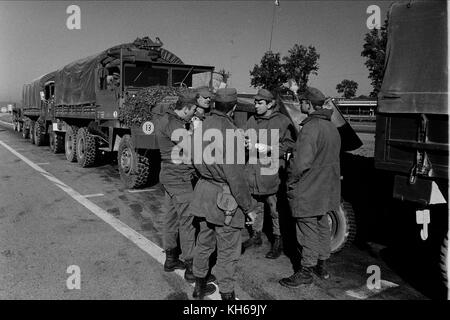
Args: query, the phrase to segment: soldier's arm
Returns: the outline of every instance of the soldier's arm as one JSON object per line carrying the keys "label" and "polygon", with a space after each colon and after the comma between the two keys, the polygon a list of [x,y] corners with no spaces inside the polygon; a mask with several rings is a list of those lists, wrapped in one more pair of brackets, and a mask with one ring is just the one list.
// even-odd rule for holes
{"label": "soldier's arm", "polygon": [[246,177],[246,174],[244,170],[244,165],[238,164],[224,164],[223,169],[227,182],[230,188],[231,192],[235,199],[238,205],[243,211],[246,214],[251,211],[254,210],[255,204],[249,190],[250,190]]}
{"label": "soldier's arm", "polygon": [[317,134],[308,129],[304,127],[298,138],[296,145],[293,162],[292,175],[295,180],[300,179],[304,173],[310,169],[314,160],[317,151],[316,144]]}
{"label": "soldier's arm", "polygon": [[284,131],[282,136],[280,136],[280,158],[281,158],[289,151],[294,149],[295,145],[296,134],[295,129],[291,122],[289,121],[288,125]]}

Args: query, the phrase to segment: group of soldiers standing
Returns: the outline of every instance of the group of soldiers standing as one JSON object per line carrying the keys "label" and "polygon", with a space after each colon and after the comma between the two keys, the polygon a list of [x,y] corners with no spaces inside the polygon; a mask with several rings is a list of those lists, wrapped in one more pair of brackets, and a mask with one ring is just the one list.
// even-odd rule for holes
{"label": "group of soldiers standing", "polygon": [[[219,89],[213,94],[206,86],[180,95],[175,105],[169,109],[159,124],[158,139],[161,155],[160,181],[165,191],[164,248],[166,255],[164,270],[168,272],[178,269],[185,269],[184,280],[195,284],[193,298],[201,299],[215,292],[216,287],[211,283],[217,281],[222,300],[235,300],[234,286],[236,267],[243,250],[262,244],[262,234],[265,204],[269,209],[273,236],[271,249],[265,256],[270,259],[277,259],[283,252],[277,200],[281,184],[286,184],[286,191],[291,213],[296,222],[296,232],[302,265],[291,276],[280,280],[281,285],[291,287],[312,283],[314,273],[323,279],[330,278],[324,264],[330,255],[330,233],[326,213],[337,208],[340,202],[340,168],[339,164],[340,138],[337,129],[330,121],[332,110],[324,108],[325,97],[318,89],[308,88],[299,98],[302,112],[308,114],[298,134],[290,119],[279,111],[274,94],[262,88],[254,97],[256,113],[249,118],[244,128],[238,129],[233,121],[233,113],[237,105],[237,91],[232,88]],[[216,144],[215,156],[223,161],[184,161],[187,150],[183,150],[172,132],[184,129],[191,133],[197,129],[200,122],[203,131],[210,129],[219,130],[224,138],[223,143]],[[242,134],[248,151],[253,150],[259,157],[276,155],[278,168],[273,174],[261,174],[263,165],[260,161],[242,163],[225,161],[234,151],[227,150],[226,130],[234,130]],[[261,143],[260,138],[252,139],[244,134],[250,129],[278,130],[278,141],[271,141],[271,135]],[[251,237],[242,244],[242,231],[246,226]],[[192,141],[203,145],[202,151],[211,141]],[[214,252],[216,256],[214,276],[211,272]],[[195,134],[184,136],[193,138]]]}

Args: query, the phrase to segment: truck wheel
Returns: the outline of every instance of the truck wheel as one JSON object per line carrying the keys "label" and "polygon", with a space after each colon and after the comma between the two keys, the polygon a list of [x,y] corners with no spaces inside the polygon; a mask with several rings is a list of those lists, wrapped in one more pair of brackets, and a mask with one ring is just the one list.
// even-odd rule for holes
{"label": "truck wheel", "polygon": [[71,162],[75,162],[77,161],[76,150],[76,143],[77,137],[78,127],[74,126],[68,126],[65,136],[65,151],[66,159]]}
{"label": "truck wheel", "polygon": [[29,135],[28,135],[30,143],[35,144],[35,131],[34,133],[35,128],[35,124],[36,122],[32,120],[31,122],[30,120]]}
{"label": "truck wheel", "polygon": [[339,209],[335,211],[331,211],[327,213],[330,224],[331,236],[331,252],[335,253],[341,250],[346,246],[352,243],[355,238],[356,234],[356,228],[355,217],[353,209],[350,203],[346,202],[342,200]]}
{"label": "truck wheel", "polygon": [[45,128],[44,124],[40,121],[38,121],[35,123],[34,130],[34,136],[35,144],[38,146],[43,146],[46,142]]}
{"label": "truck wheel", "polygon": [[64,151],[64,134],[59,133],[53,131],[51,126],[50,125],[49,134],[49,145],[51,152],[56,154]]}
{"label": "truck wheel", "polygon": [[85,127],[83,127],[78,130],[76,144],[76,155],[78,163],[81,167],[88,167],[94,165],[97,157],[98,151],[98,142],[96,138],[87,131],[89,130]]}
{"label": "truck wheel", "polygon": [[118,150],[118,166],[121,179],[127,188],[139,188],[145,186],[147,182],[150,169],[149,159],[147,157],[140,155],[136,152],[131,140],[131,135],[124,135],[120,142]]}
{"label": "truck wheel", "polygon": [[26,128],[25,124],[23,124],[22,131],[22,136],[24,139],[28,139],[29,137],[29,128]]}

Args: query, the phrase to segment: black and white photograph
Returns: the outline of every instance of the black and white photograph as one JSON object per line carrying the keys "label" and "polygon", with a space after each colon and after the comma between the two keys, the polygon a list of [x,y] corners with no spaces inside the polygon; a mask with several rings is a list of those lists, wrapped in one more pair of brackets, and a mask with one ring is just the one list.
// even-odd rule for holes
{"label": "black and white photograph", "polygon": [[293,311],[307,303],[328,302],[448,300],[449,153],[448,0],[358,1],[285,0],[47,1],[0,1],[0,300],[144,300],[156,314],[165,314],[169,319],[232,318],[258,319]]}

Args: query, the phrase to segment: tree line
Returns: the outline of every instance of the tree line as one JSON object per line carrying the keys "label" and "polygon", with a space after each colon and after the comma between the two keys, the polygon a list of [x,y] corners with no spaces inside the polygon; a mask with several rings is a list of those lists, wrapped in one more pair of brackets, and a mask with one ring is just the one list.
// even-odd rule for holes
{"label": "tree line", "polygon": [[[251,81],[251,85],[256,88],[262,88],[278,93],[289,80],[294,80],[297,84],[300,92],[305,90],[311,75],[317,75],[319,70],[319,66],[318,62],[320,55],[314,46],[310,45],[307,47],[296,43],[288,52],[286,56],[281,57],[280,53],[271,51],[265,52],[259,64],[256,64],[250,72]],[[369,71],[368,77],[371,81],[372,89],[370,96],[375,98],[380,90],[384,74],[384,68],[386,52],[388,19],[386,19],[383,25],[380,29],[373,29],[365,35],[361,56],[366,58],[365,65]],[[343,79],[336,87],[337,92],[346,98],[352,98],[356,96],[356,92],[358,88],[358,83],[350,79]]]}

